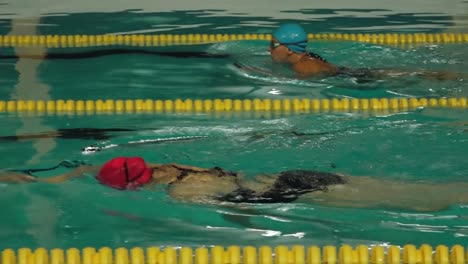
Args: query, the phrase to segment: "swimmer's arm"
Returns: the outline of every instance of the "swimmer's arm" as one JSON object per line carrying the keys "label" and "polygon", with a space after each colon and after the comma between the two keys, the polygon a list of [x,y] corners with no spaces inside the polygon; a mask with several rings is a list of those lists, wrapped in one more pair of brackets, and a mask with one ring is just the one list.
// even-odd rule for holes
{"label": "swimmer's arm", "polygon": [[0,182],[13,183],[23,183],[40,182],[55,183],[59,183],[64,182],[73,178],[82,177],[86,173],[96,173],[100,168],[100,166],[90,166],[86,165],[84,166],[80,166],[74,169],[73,171],[59,175],[55,176],[47,177],[42,178],[22,173],[9,173],[0,175]]}
{"label": "swimmer's arm", "polygon": [[73,171],[59,175],[50,177],[39,178],[35,178],[37,182],[58,183],[64,182],[73,178],[83,177],[86,173],[96,173],[100,170],[100,166],[80,166],[76,168]]}
{"label": "swimmer's arm", "polygon": [[33,176],[25,174],[19,173],[7,173],[9,174],[4,174],[0,176],[0,182],[9,183],[23,183],[36,182],[37,180],[37,178]]}

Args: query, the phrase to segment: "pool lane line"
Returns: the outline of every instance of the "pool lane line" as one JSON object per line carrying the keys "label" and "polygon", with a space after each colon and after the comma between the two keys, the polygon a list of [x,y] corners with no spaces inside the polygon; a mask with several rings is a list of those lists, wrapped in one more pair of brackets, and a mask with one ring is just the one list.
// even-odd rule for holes
{"label": "pool lane line", "polygon": [[466,97],[438,98],[413,98],[350,98],[312,99],[314,98],[274,99],[190,99],[161,100],[155,99],[126,99],[70,100],[20,100],[0,101],[0,113],[34,114],[45,115],[86,115],[109,114],[149,114],[172,113],[223,113],[257,112],[261,113],[270,112],[306,113],[323,112],[356,112],[403,111],[426,108],[468,109]]}
{"label": "pool lane line", "polygon": [[[241,34],[189,34],[101,34],[51,35],[0,35],[0,47],[25,47],[38,46],[52,48],[65,48],[86,47],[109,46],[117,45],[142,47],[155,46],[190,45],[216,43],[232,41],[257,40],[271,40],[271,34],[265,34],[249,33]],[[376,44],[391,44],[389,45],[423,43],[427,44],[438,43],[464,43],[468,42],[468,33],[344,33],[339,32],[335,33],[309,33],[307,38],[311,41],[345,41],[362,42]]]}

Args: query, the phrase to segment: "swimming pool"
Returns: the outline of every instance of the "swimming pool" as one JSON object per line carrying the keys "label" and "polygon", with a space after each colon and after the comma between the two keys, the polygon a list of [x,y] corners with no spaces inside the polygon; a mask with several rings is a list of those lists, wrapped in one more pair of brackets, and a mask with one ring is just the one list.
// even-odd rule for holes
{"label": "swimming pool", "polygon": [[[467,138],[466,109],[422,108],[390,113],[375,111],[308,113],[185,113],[50,115],[2,113],[2,169],[16,169],[52,166],[65,159],[78,160],[99,164],[118,155],[137,155],[154,162],[174,162],[204,167],[218,166],[243,173],[249,177],[261,173],[273,173],[289,169],[304,168],[401,181],[464,182],[468,173],[466,160]],[[61,184],[1,185],[0,198],[3,214],[0,248],[37,247],[124,247],[161,245],[166,246],[255,245],[349,245],[464,244],[468,233],[466,223],[468,208],[463,204],[456,204],[442,211],[420,213],[409,210],[386,208],[355,209],[323,206],[298,202],[287,204],[253,205],[254,212],[211,205],[193,205],[172,200],[162,188],[155,191],[121,192],[100,186],[90,177]],[[0,62],[0,93],[2,100],[19,99],[43,100],[52,99],[94,100],[99,99],[255,99],[320,98],[467,97],[467,80],[437,81],[411,77],[361,83],[351,78],[329,78],[317,80],[296,80],[290,77],[272,77],[244,72],[232,66],[233,61],[271,71],[266,41],[234,41],[223,43],[145,48],[156,52],[204,52],[230,55],[210,58],[188,58],[143,54],[123,54],[81,59],[5,59]],[[452,13],[404,13],[392,10],[368,9],[307,9],[279,12],[275,18],[208,9],[157,13],[134,10],[106,13],[53,13],[42,17],[33,31],[15,16],[6,14],[1,23],[0,33],[56,34],[151,33],[167,32],[180,34],[188,32],[267,33],[279,22],[300,13],[309,32],[378,32],[382,30],[393,32],[426,32],[456,31],[460,28]],[[395,67],[410,70],[419,69],[465,71],[467,48],[462,43],[396,46],[344,41],[315,41],[308,46],[331,62],[350,67]],[[81,138],[48,138],[41,136],[28,140],[13,140],[11,136],[73,128],[128,129]],[[52,49],[49,53],[89,52],[108,48],[86,48]],[[14,55],[25,50],[1,47],[2,55]],[[83,152],[86,146],[103,147],[100,152]],[[45,54],[46,49],[35,49],[33,54]],[[44,177],[64,170],[41,173]],[[5,5],[15,13],[15,3]],[[145,144],[130,144],[150,140]]]}

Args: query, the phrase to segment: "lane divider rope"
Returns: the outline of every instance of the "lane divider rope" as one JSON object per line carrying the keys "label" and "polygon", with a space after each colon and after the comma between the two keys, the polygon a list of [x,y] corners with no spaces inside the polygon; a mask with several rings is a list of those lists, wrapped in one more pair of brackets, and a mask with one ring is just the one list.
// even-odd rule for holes
{"label": "lane divider rope", "polygon": [[170,100],[136,99],[116,100],[112,99],[82,100],[20,100],[0,101],[0,113],[17,113],[74,114],[85,113],[90,114],[127,113],[154,113],[165,112],[169,113],[208,112],[269,112],[273,111],[288,112],[346,112],[359,111],[363,112],[370,111],[404,111],[419,108],[439,108],[468,109],[466,97],[458,98],[388,98],[354,99],[344,98],[320,99],[301,98],[287,99],[204,99],[183,99]]}
{"label": "lane divider rope", "polygon": [[[0,47],[34,47],[36,46],[54,48],[79,47],[106,46],[120,45],[127,46],[159,46],[182,45],[213,43],[231,41],[254,40],[271,40],[271,34],[255,34],[247,33],[245,34],[121,34],[117,35],[113,34],[105,34],[91,35],[87,34],[65,35],[0,35]],[[381,33],[377,34],[363,33],[309,33],[308,37],[310,41],[318,40],[337,41],[350,41],[371,43],[378,44],[400,44],[423,43],[464,43],[468,42],[468,33]]]}
{"label": "lane divider rope", "polygon": [[273,248],[268,246],[255,247],[249,246],[244,247],[234,246],[227,247],[215,246],[210,248],[202,247],[195,248],[185,247],[178,248],[168,247],[163,248],[155,247],[142,248],[136,247],[130,249],[124,248],[118,248],[114,250],[108,247],[97,249],[88,246],[82,250],[71,248],[66,250],[58,249],[53,249],[49,251],[44,248],[39,248],[34,250],[27,248],[19,248],[16,253],[13,249],[6,249],[1,252],[1,264],[194,264],[273,264],[370,264],[398,264],[402,263],[409,264],[464,264],[468,258],[462,245],[453,245],[450,250],[446,245],[437,245],[434,251],[430,245],[424,244],[418,249],[415,245],[407,244],[402,247],[392,246],[385,248],[381,246],[370,246],[360,245],[354,248],[348,245],[339,246],[338,251],[335,246],[323,246],[325,247],[295,245],[290,248],[286,246],[277,246]]}

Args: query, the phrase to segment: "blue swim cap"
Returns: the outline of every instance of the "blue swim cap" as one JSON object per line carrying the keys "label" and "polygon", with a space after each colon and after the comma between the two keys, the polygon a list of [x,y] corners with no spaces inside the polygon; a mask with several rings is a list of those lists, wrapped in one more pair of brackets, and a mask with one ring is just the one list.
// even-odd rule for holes
{"label": "blue swim cap", "polygon": [[275,38],[282,44],[286,46],[291,50],[295,52],[300,53],[306,52],[307,40],[308,42],[307,34],[304,30],[299,24],[293,23],[287,23],[289,24],[284,24],[280,26],[274,31],[273,36]]}

